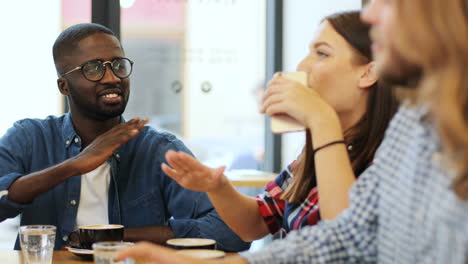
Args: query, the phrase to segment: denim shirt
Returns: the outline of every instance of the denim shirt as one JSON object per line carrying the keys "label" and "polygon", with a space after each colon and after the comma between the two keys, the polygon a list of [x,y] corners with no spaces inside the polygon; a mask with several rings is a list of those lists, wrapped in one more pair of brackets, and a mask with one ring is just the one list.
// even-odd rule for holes
{"label": "denim shirt", "polygon": [[[118,148],[108,161],[111,166],[108,203],[109,224],[121,224],[127,227],[170,226],[176,237],[199,237],[216,239],[219,248],[229,251],[240,251],[248,248],[250,244],[244,242],[224,224],[208,199],[205,193],[186,190],[161,171],[160,166],[165,160],[164,154],[170,149],[190,153],[183,143],[171,134],[158,132],[150,127],[144,127],[137,136]],[[21,225],[40,224],[48,224],[57,226],[55,249],[59,249],[67,243],[69,233],[74,229],[80,197],[81,175],[74,176],[35,198],[31,204],[19,204],[9,200],[7,191],[12,183],[21,176],[42,170],[62,162],[78,154],[82,150],[81,139],[77,134],[72,123],[70,113],[60,117],[50,116],[43,120],[35,119],[25,119],[16,122],[0,140],[0,221],[17,216],[21,213]],[[14,249],[19,249],[18,238]]]}

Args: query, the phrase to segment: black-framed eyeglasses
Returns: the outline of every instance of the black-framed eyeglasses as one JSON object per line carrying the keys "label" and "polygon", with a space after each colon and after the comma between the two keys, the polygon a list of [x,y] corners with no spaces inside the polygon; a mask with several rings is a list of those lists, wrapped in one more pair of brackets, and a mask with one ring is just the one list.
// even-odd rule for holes
{"label": "black-framed eyeglasses", "polygon": [[111,61],[93,60],[86,62],[80,66],[77,67],[61,75],[60,74],[60,78],[75,71],[80,70],[83,75],[87,80],[95,82],[99,81],[103,78],[105,74],[107,69],[106,64],[109,64],[111,69],[115,76],[121,79],[125,79],[125,78],[129,77],[132,72],[133,65],[133,61],[127,58],[117,58]]}

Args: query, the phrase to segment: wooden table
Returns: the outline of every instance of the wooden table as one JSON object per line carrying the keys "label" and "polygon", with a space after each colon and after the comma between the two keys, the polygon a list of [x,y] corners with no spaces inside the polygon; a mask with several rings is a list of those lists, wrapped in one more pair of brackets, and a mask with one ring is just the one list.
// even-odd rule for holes
{"label": "wooden table", "polygon": [[[86,264],[95,263],[92,261],[85,261],[66,250],[57,250],[59,251],[54,251],[53,255],[53,259],[52,264]],[[2,264],[23,264],[25,263],[23,259],[20,251],[6,250],[0,250],[0,259]]]}
{"label": "wooden table", "polygon": [[[95,263],[92,261],[83,260],[76,256],[70,252],[66,250],[59,250],[55,252],[54,250],[52,264],[90,264]],[[0,264],[25,264],[20,251],[8,250],[0,250]],[[226,253],[227,256],[236,256],[238,253]]]}
{"label": "wooden table", "polygon": [[255,170],[244,170],[238,169],[240,170],[230,170],[225,172],[225,174],[231,182],[235,187],[244,187],[263,188],[269,182],[273,180],[277,177],[277,173],[273,173]]}

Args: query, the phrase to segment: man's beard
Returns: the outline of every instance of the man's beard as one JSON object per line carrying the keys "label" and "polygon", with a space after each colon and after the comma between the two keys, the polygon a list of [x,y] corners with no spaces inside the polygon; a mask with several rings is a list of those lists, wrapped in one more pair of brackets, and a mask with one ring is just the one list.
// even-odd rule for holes
{"label": "man's beard", "polygon": [[394,49],[392,49],[390,57],[386,63],[381,65],[377,67],[379,76],[381,82],[387,85],[408,88],[415,88],[417,87],[422,76],[422,68],[416,65],[409,62],[398,52]]}
{"label": "man's beard", "polygon": [[128,96],[125,96],[122,92],[122,102],[119,104],[114,106],[102,107],[97,101],[94,103],[87,100],[81,93],[77,93],[71,86],[70,89],[70,93],[68,97],[69,103],[74,105],[77,111],[79,111],[81,114],[93,119],[96,120],[102,121],[114,118],[120,116],[124,111],[126,107],[128,100]]}

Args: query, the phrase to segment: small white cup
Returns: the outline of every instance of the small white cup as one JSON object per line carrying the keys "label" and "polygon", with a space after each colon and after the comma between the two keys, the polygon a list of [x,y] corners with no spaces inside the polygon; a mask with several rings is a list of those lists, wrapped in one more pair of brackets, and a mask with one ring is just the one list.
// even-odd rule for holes
{"label": "small white cup", "polygon": [[97,242],[92,245],[93,250],[94,254],[94,263],[97,264],[134,264],[134,261],[131,259],[127,259],[123,261],[116,261],[115,258],[116,252],[130,246],[134,243],[122,242],[118,242],[112,241],[114,242]]}
{"label": "small white cup", "polygon": [[24,226],[20,226],[19,231],[21,250],[26,264],[51,264],[55,242],[56,231],[56,227],[51,225],[28,225]]}
{"label": "small white cup", "polygon": [[[284,114],[278,114],[271,117],[270,126],[271,131],[276,134],[280,134],[290,132],[302,131],[305,130],[305,126],[293,118],[288,115]],[[281,76],[287,79],[301,83],[302,85],[307,86],[307,74],[304,72],[280,72]]]}

